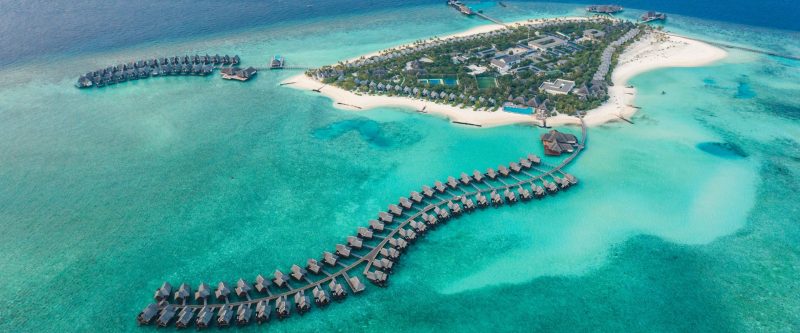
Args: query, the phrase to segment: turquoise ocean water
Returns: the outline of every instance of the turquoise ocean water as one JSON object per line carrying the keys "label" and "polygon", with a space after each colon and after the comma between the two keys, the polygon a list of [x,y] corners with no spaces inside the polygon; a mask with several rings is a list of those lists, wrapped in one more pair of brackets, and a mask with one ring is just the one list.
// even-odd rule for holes
{"label": "turquoise ocean water", "polygon": [[[541,154],[538,129],[522,125],[480,129],[452,125],[442,119],[391,108],[357,112],[336,110],[326,97],[277,85],[296,72],[262,72],[250,83],[224,82],[216,76],[153,78],[101,89],[79,90],[71,87],[78,73],[139,57],[191,53],[238,53],[246,65],[260,65],[277,53],[294,65],[317,66],[426,37],[457,32],[485,22],[463,18],[439,3],[289,22],[199,37],[155,39],[105,52],[75,53],[0,68],[0,279],[0,330],[25,332],[150,331],[136,326],[134,318],[162,281],[197,283],[236,280],[283,269],[329,250],[396,199],[438,179],[513,161],[530,152]],[[708,67],[658,70],[635,77],[631,83],[638,87],[636,124],[618,123],[590,128],[588,149],[570,169],[582,182],[575,188],[538,202],[475,213],[431,232],[402,258],[386,290],[370,286],[366,292],[329,308],[268,325],[273,332],[326,331],[606,331],[679,332],[800,331],[800,262],[797,193],[800,188],[800,62],[731,50],[730,58]],[[739,25],[672,14],[665,28],[685,34],[800,54],[797,31]],[[504,8],[488,2],[482,5],[487,13],[506,20],[581,14],[580,5],[511,2]],[[265,330],[253,324],[241,331]]]}

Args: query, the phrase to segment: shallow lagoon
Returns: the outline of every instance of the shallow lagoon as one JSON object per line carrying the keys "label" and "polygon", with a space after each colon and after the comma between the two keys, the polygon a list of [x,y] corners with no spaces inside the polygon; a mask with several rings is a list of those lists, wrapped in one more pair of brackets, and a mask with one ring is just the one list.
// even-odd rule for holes
{"label": "shallow lagoon", "polygon": [[[205,51],[239,53],[246,64],[279,52],[295,63],[321,65],[428,35],[433,31],[449,34],[481,22],[453,20],[449,9],[437,7],[399,23],[390,11],[363,17],[364,27],[354,29],[342,18],[302,27],[291,25],[202,41],[160,42],[141,48],[52,63],[36,70],[49,75],[30,78],[30,68],[5,69],[0,94],[0,216],[5,231],[0,248],[4,319],[0,329],[31,331],[137,330],[134,319],[161,281],[212,282],[269,273],[330,249],[389,203],[436,179],[510,162],[530,152],[541,154],[537,129],[525,126],[478,129],[452,125],[440,119],[401,110],[381,109],[355,113],[333,109],[325,97],[277,86],[290,72],[263,72],[246,84],[210,78],[184,77],[149,79],[98,90],[72,89],[73,74],[131,56]],[[800,160],[797,89],[798,63],[735,53],[726,62],[708,68],[659,70],[633,79],[642,111],[629,123],[610,124],[591,129],[588,148],[570,171],[582,181],[576,188],[538,202],[476,213],[437,229],[403,258],[385,291],[371,286],[363,296],[270,327],[276,331],[455,330],[604,330],[717,331],[778,330],[797,326],[797,266],[798,212],[787,199],[799,188],[796,172]],[[565,14],[564,6],[550,13],[534,4],[514,4],[521,11],[509,16]],[[705,151],[698,146],[709,142],[730,144],[741,158]],[[740,99],[742,75],[746,73],[750,98]]]}

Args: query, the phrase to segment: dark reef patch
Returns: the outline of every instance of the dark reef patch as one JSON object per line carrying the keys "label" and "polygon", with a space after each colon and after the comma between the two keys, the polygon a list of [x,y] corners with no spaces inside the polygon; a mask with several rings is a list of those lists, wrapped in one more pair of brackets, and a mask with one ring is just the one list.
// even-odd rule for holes
{"label": "dark reef patch", "polygon": [[697,148],[707,153],[720,157],[732,159],[745,158],[748,156],[739,146],[731,143],[713,142],[703,142],[698,144],[697,143]]}

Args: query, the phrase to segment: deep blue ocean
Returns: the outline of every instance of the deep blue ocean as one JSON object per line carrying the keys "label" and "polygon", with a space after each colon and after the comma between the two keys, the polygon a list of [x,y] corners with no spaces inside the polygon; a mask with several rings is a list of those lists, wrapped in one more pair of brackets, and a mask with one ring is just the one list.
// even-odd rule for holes
{"label": "deep blue ocean", "polygon": [[[265,1],[251,0],[232,1],[221,7],[218,1],[203,0],[199,1],[187,0],[168,1],[146,0],[132,2],[117,0],[47,1],[24,1],[0,0],[0,66],[7,66],[16,62],[56,55],[102,52],[156,40],[185,39],[197,36],[221,34],[239,30],[258,28],[299,20],[368,13],[374,11],[441,3],[445,0],[336,0]],[[770,0],[760,1],[738,0],[715,1],[705,0],[676,0],[672,1],[650,0],[623,0],[615,2],[626,7],[661,11],[705,19],[785,30],[800,30],[800,10],[795,0]],[[496,1],[467,1],[470,5],[485,6],[496,6]],[[541,3],[594,3],[590,1],[531,1]]]}

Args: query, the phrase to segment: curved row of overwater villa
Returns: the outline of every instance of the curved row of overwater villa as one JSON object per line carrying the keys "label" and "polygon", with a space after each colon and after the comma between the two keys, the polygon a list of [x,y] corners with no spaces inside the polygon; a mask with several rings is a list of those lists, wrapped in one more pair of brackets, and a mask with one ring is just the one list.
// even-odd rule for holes
{"label": "curved row of overwater villa", "polygon": [[241,62],[238,55],[231,56],[227,55],[191,55],[156,58],[133,61],[126,64],[121,64],[89,72],[79,77],[76,83],[77,88],[102,87],[128,81],[160,76],[181,75],[198,75],[205,76],[210,74],[217,68],[225,66],[237,66]]}
{"label": "curved row of overwater villa", "polygon": [[173,324],[181,329],[193,324],[199,329],[210,327],[216,315],[216,326],[246,325],[254,320],[259,324],[269,322],[273,316],[281,320],[289,317],[293,311],[301,315],[311,310],[312,303],[321,309],[333,301],[341,301],[350,293],[360,293],[366,288],[357,275],[357,268],[367,280],[380,287],[386,287],[394,266],[410,245],[440,224],[449,220],[491,205],[498,207],[545,196],[576,185],[578,179],[562,170],[583,150],[586,140],[586,128],[583,124],[581,141],[575,140],[571,154],[557,166],[544,164],[538,156],[531,154],[515,162],[482,171],[474,170],[471,175],[465,172],[458,177],[448,177],[446,182],[436,181],[433,186],[422,186],[421,192],[413,191],[409,196],[400,198],[398,204],[391,204],[366,226],[357,228],[355,235],[346,237],[346,244],[337,244],[333,252],[325,251],[319,259],[309,258],[304,266],[293,265],[287,275],[277,269],[269,278],[259,274],[252,282],[240,277],[234,287],[226,282],[219,282],[213,290],[207,283],[201,283],[193,295],[191,286],[183,282],[174,292],[171,283],[165,282],[154,293],[155,302],[148,305],[137,315],[137,322],[141,325],[156,323],[160,328]]}

